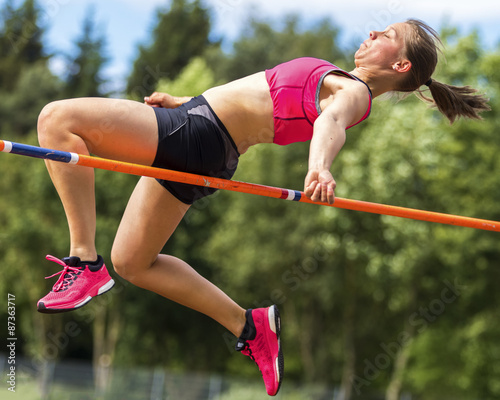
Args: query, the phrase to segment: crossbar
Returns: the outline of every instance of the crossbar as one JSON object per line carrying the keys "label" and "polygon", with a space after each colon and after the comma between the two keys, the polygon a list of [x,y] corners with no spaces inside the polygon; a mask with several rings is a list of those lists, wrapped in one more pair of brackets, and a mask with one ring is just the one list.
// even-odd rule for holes
{"label": "crossbar", "polygon": [[9,153],[67,163],[71,164],[119,172],[141,176],[145,176],[200,186],[252,194],[262,196],[345,209],[443,224],[500,232],[500,222],[475,218],[382,204],[336,197],[333,204],[318,202],[314,202],[301,191],[236,181],[159,168],[68,152],[49,149],[7,141],[0,140],[0,151]]}

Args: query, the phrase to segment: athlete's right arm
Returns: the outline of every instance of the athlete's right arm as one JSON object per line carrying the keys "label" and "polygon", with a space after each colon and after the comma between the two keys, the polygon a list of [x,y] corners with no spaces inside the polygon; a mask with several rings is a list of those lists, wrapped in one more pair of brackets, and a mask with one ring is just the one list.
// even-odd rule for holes
{"label": "athlete's right arm", "polygon": [[345,143],[346,137],[346,128],[360,119],[368,106],[367,89],[359,84],[347,81],[342,89],[336,90],[333,101],[327,106],[315,121],[313,136],[310,143],[309,162],[309,168],[305,180],[304,189],[305,195],[315,201],[327,202],[333,205],[335,193],[336,183],[330,171],[333,161]]}
{"label": "athlete's right arm", "polygon": [[154,92],[149,96],[144,98],[144,103],[153,107],[176,108],[192,99],[192,97],[179,97],[170,95],[170,94],[158,92]]}

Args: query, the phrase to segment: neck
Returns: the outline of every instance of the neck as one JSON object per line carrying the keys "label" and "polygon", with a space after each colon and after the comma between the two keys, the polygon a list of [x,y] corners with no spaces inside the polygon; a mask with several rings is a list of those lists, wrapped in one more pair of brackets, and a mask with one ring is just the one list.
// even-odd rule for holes
{"label": "neck", "polygon": [[394,76],[383,73],[375,73],[369,70],[362,67],[357,67],[349,73],[353,75],[362,80],[369,86],[371,91],[374,98],[383,94],[390,91],[394,90]]}

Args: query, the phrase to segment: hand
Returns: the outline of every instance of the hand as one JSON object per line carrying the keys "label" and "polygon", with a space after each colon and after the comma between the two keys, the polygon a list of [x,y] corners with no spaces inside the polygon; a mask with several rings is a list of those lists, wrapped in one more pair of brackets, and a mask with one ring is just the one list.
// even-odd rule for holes
{"label": "hand", "polygon": [[326,203],[333,204],[335,196],[334,191],[336,187],[336,183],[330,171],[326,170],[310,170],[307,175],[305,179],[304,191],[305,195],[313,201],[319,202],[320,201]]}
{"label": "hand", "polygon": [[154,107],[175,108],[179,106],[177,99],[173,96],[166,93],[154,92],[148,97],[144,97],[144,104]]}

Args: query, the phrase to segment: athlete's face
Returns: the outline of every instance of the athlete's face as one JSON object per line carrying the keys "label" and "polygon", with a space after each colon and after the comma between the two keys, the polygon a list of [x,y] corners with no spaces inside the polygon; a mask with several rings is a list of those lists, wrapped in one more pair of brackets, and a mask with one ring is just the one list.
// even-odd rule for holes
{"label": "athlete's face", "polygon": [[365,65],[373,65],[392,68],[392,65],[404,56],[404,37],[407,27],[405,23],[396,23],[387,27],[384,31],[370,31],[368,39],[363,42],[355,54],[355,62],[357,67]]}

